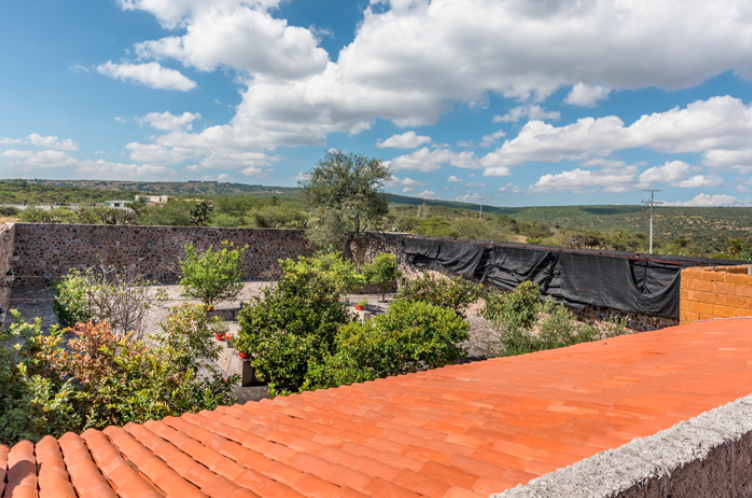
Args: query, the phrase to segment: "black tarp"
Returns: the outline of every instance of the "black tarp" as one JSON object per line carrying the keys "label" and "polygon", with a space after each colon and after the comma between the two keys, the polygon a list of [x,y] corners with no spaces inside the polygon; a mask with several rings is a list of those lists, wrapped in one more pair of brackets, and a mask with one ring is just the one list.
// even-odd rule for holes
{"label": "black tarp", "polygon": [[601,306],[629,312],[637,312],[652,316],[674,318],[679,317],[679,282],[681,267],[645,261],[632,261],[622,258],[562,252],[558,257],[561,270],[559,296],[564,302]]}
{"label": "black tarp", "polygon": [[695,263],[687,258],[664,258],[660,261],[650,260],[643,255],[601,251],[576,251],[559,248],[504,245],[488,245],[481,242],[458,242],[434,239],[404,238],[403,249],[411,263],[421,268],[431,262],[439,263],[448,271],[474,280],[485,281],[506,291],[514,290],[521,282],[529,280],[539,284],[542,293],[568,305],[580,309],[585,305],[602,306],[628,312],[636,312],[658,317],[679,318],[679,288],[680,272],[683,267],[707,263],[703,260]]}

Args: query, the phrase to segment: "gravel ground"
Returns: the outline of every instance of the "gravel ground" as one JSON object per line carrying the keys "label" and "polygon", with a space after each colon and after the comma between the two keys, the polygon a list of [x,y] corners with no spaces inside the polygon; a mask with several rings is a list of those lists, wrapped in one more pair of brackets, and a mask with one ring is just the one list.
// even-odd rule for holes
{"label": "gravel ground", "polygon": [[[16,290],[12,294],[10,307],[17,309],[26,320],[31,320],[37,317],[41,318],[43,329],[58,322],[52,310],[53,293],[49,288]],[[471,324],[470,339],[463,344],[468,350],[468,361],[482,360],[494,354],[499,348],[498,334],[487,320],[478,316],[468,316],[467,321]],[[145,323],[145,336],[160,331],[159,323],[165,319],[171,307],[187,302],[199,303],[199,301],[180,296],[181,287],[176,284],[163,286],[167,294],[167,300],[159,303],[150,310]],[[240,302],[249,302],[253,296],[261,294],[262,289],[270,285],[275,285],[275,281],[253,281],[246,282],[237,300],[232,302],[225,302],[217,305],[216,309],[238,308]],[[387,295],[385,302],[381,302],[380,295],[359,294],[348,296],[350,302],[354,303],[363,299],[368,299],[369,303],[365,310],[374,315],[384,313],[395,295]],[[237,386],[232,393],[241,402],[252,400],[256,401],[268,397],[266,386],[244,388]],[[3,325],[7,327],[11,321],[9,316]]]}

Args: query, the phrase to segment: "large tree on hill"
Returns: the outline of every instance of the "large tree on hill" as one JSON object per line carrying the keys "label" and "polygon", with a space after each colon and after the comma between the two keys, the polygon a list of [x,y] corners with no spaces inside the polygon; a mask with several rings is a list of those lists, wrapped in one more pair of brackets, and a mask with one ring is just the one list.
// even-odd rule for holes
{"label": "large tree on hill", "polygon": [[313,218],[309,224],[308,235],[310,241],[319,246],[324,247],[332,244],[343,247],[343,256],[348,259],[352,258],[351,244],[362,231],[376,226],[389,211],[388,203],[383,190],[383,183],[391,178],[391,169],[379,160],[358,154],[330,151],[316,166],[300,184],[304,206],[313,211]]}

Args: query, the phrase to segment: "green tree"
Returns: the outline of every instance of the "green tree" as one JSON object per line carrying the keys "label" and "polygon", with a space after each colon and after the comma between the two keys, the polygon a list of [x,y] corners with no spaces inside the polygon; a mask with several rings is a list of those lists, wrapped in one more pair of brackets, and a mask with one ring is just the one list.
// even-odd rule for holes
{"label": "green tree", "polygon": [[201,200],[192,207],[190,211],[191,221],[195,226],[199,226],[209,221],[212,210],[213,212],[213,207],[209,200]]}
{"label": "green tree", "polygon": [[378,224],[389,211],[388,203],[383,190],[383,183],[391,178],[391,170],[379,160],[361,155],[336,151],[328,153],[311,172],[308,179],[300,182],[303,204],[314,212],[314,217],[309,224],[308,235],[312,243],[324,247],[331,244],[343,245],[343,255],[348,259],[352,259],[351,244],[362,231]]}
{"label": "green tree", "polygon": [[180,263],[183,276],[180,281],[180,285],[184,286],[184,294],[204,301],[207,305],[211,305],[217,301],[232,299],[239,294],[243,286],[240,280],[242,276],[242,265],[247,245],[240,249],[235,249],[234,244],[223,241],[219,250],[213,252],[213,245],[201,255],[194,248],[192,243],[185,246],[186,259]]}
{"label": "green tree", "polygon": [[380,253],[374,258],[373,262],[362,266],[361,271],[369,282],[377,285],[381,291],[383,301],[384,295],[392,282],[401,278],[402,274],[399,270],[399,265],[395,256],[389,253]]}

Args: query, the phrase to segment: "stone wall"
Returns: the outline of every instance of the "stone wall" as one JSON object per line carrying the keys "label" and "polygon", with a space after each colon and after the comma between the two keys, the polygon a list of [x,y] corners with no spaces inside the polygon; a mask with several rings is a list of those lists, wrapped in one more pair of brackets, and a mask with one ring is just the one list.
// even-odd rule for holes
{"label": "stone wall", "polygon": [[[13,262],[15,225],[7,223],[0,226],[0,279],[4,279]],[[4,280],[0,280],[0,308],[9,309],[10,288],[5,286]]]}
{"label": "stone wall", "polygon": [[739,266],[699,267],[684,269],[681,275],[680,319],[682,324],[702,319],[739,317],[752,316],[752,264]]}
{"label": "stone wall", "polygon": [[111,265],[122,270],[134,270],[143,275],[166,283],[175,281],[180,273],[179,261],[184,258],[184,246],[190,242],[201,252],[213,244],[216,248],[225,239],[239,246],[248,245],[244,266],[244,277],[251,279],[273,279],[280,275],[279,259],[294,258],[300,255],[310,255],[314,251],[307,245],[303,230],[248,229],[197,227],[49,224],[37,224],[17,223],[15,227],[15,251],[19,256],[13,268],[16,273],[15,288],[48,286],[71,268],[83,268],[96,265]]}

